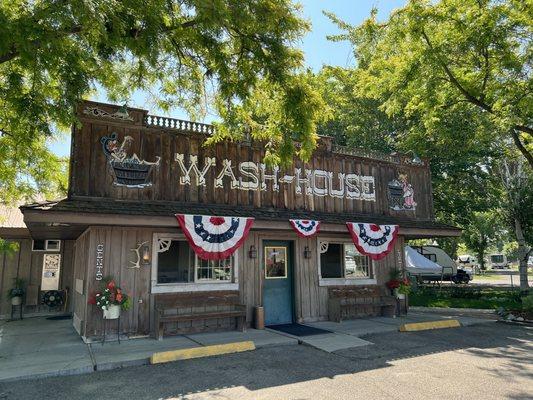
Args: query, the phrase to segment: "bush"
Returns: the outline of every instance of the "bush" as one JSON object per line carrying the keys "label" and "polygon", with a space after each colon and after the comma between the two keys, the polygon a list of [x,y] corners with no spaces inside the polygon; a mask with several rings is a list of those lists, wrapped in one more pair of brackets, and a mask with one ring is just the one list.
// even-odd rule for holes
{"label": "bush", "polygon": [[522,298],[522,309],[526,311],[533,312],[533,293]]}

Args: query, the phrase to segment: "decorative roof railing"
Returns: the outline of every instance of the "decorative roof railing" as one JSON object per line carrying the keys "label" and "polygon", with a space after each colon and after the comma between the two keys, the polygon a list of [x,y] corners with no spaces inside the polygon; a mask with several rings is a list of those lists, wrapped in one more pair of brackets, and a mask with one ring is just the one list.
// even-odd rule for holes
{"label": "decorative roof railing", "polygon": [[388,154],[377,151],[358,148],[351,148],[344,146],[333,144],[332,147],[332,151],[336,153],[346,155],[366,158],[385,161],[397,164],[403,164],[417,166],[425,166],[426,162],[418,157],[414,152],[410,151],[409,153],[405,154],[396,153]]}
{"label": "decorative roof railing", "polygon": [[210,135],[214,133],[215,129],[213,125],[196,122],[188,121],[174,118],[148,115],[145,118],[144,122],[147,127],[157,127],[162,128],[175,129],[179,130],[183,132],[196,133]]}
{"label": "decorative roof railing", "polygon": [[381,160],[394,163],[401,163],[401,158],[397,155],[393,155],[384,153],[377,151],[370,150],[359,148],[351,148],[344,146],[333,144],[332,147],[332,151],[341,154],[354,156],[374,159]]}
{"label": "decorative roof railing", "polygon": [[[214,134],[215,128],[213,125],[167,117],[150,115],[146,115],[144,122],[145,126],[159,128],[174,129],[188,133],[196,133],[208,135]],[[384,161],[397,164],[421,165],[425,165],[425,162],[416,158],[412,158],[406,155],[401,155],[397,153],[392,154],[388,154],[377,151],[358,148],[351,148],[344,146],[333,144],[332,149],[333,153]]]}

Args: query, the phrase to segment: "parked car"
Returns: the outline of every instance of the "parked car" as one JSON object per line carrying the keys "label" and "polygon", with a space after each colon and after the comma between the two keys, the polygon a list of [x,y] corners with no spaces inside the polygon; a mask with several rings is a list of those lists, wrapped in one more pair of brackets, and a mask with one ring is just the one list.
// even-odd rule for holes
{"label": "parked car", "polygon": [[462,269],[471,273],[472,274],[478,273],[480,269],[480,266],[476,257],[471,255],[466,254],[468,255],[462,255],[458,256],[457,261],[456,261]]}

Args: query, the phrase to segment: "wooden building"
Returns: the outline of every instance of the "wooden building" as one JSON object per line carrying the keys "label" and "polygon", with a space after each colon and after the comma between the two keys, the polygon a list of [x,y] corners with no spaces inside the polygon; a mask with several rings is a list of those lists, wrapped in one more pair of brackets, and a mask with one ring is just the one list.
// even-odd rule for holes
{"label": "wooden building", "polygon": [[[456,228],[434,222],[429,161],[409,156],[357,152],[335,145],[329,137],[322,137],[312,158],[307,164],[297,160],[287,169],[263,165],[264,145],[250,141],[221,143],[211,147],[203,147],[203,141],[214,129],[209,125],[150,115],[144,110],[84,101],[77,110],[81,125],[73,127],[68,198],[59,201],[35,203],[22,207],[25,224],[34,240],[61,240],[63,251],[72,251],[72,256],[64,255],[61,267],[62,281],[70,281],[74,327],[85,338],[100,337],[103,327],[102,311],[87,302],[103,276],[111,275],[133,297],[133,306],[121,316],[120,331],[131,336],[156,335],[159,327],[155,310],[164,309],[164,314],[200,315],[192,320],[171,319],[163,325],[165,334],[216,329],[231,329],[236,321],[227,312],[235,301],[245,307],[247,326],[254,325],[254,308],[262,305],[266,325],[331,319],[333,297],[357,297],[351,306],[343,309],[343,318],[383,313],[383,306],[376,298],[391,295],[385,285],[391,269],[404,269],[404,239],[459,235]],[[202,261],[191,249],[174,214],[185,214],[255,218],[250,233],[236,252],[226,260]],[[357,250],[347,229],[346,222],[399,225],[398,237],[390,254],[375,262]],[[310,238],[298,237],[288,219],[320,220],[320,233]],[[220,318],[201,318],[202,313],[220,313]]]}

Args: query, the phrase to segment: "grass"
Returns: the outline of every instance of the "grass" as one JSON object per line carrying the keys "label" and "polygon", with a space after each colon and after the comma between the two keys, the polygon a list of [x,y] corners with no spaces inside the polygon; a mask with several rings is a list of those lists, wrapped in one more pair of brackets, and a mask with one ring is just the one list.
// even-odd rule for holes
{"label": "grass", "polygon": [[444,288],[440,292],[438,288],[420,288],[409,296],[409,304],[413,306],[435,307],[448,308],[466,308],[489,309],[497,309],[502,307],[508,310],[521,309],[521,303],[519,291],[515,290],[504,290],[496,288],[476,288],[474,289],[466,287],[453,287],[449,288]]}

